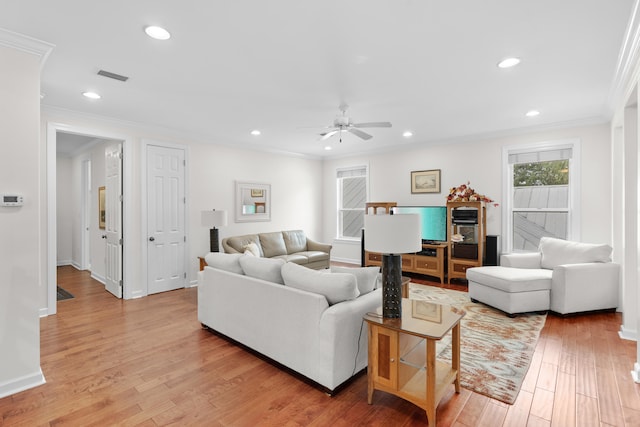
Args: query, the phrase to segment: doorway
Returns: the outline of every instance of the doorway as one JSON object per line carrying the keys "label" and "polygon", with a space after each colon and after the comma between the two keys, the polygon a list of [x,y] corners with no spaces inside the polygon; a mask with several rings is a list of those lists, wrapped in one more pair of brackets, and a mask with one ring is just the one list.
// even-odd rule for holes
{"label": "doorway", "polygon": [[[124,155],[123,164],[123,215],[122,226],[123,234],[127,234],[128,228],[131,221],[130,216],[131,173],[132,169],[131,160],[132,143],[129,137],[121,135],[85,128],[50,122],[47,126],[46,148],[47,170],[47,228],[48,232],[47,257],[47,306],[41,310],[41,315],[51,315],[57,313],[57,255],[58,239],[57,224],[58,220],[57,205],[58,186],[57,181],[57,159],[60,134],[60,148],[63,149],[64,141],[67,135],[73,135],[80,139],[84,139],[84,143],[96,145],[101,142],[108,141],[118,141],[122,143]],[[86,248],[86,241],[92,246],[91,240],[96,238],[98,218],[97,183],[93,179],[88,191],[79,188],[80,196],[84,196],[85,200],[79,202],[81,207],[79,214],[83,217],[76,229],[74,238],[77,242],[78,249],[75,256],[79,261],[76,262],[77,266],[95,269],[98,256],[93,243],[94,250]],[[78,179],[82,179],[83,185],[88,185],[89,170],[96,177],[96,164],[84,163],[78,167]],[[126,285],[129,281],[130,272],[123,268],[122,275],[122,281],[125,299],[129,297]],[[89,225],[89,232],[94,235],[85,240],[86,224],[96,224],[95,228]],[[123,254],[130,252],[130,242],[124,241]]]}

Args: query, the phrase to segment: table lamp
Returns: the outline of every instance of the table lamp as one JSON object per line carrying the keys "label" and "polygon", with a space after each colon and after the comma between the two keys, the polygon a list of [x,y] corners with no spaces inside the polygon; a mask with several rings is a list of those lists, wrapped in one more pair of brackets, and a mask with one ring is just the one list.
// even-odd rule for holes
{"label": "table lamp", "polygon": [[422,250],[421,232],[419,214],[398,214],[372,215],[365,215],[364,228],[366,237],[365,246],[366,251],[382,253],[382,260],[383,318],[400,318],[402,311],[402,291],[401,287],[402,271],[401,253],[416,253]]}
{"label": "table lamp", "polygon": [[223,210],[217,210],[219,211],[214,210],[210,210],[202,211],[201,215],[201,219],[202,225],[210,228],[210,252],[219,252],[219,246],[218,227],[225,226],[227,225],[227,211]]}

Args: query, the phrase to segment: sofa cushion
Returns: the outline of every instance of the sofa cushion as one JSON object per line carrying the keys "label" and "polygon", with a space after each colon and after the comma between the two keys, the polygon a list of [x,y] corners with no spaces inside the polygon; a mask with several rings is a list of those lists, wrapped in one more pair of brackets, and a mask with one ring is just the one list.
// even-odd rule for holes
{"label": "sofa cushion", "polygon": [[261,256],[260,252],[260,248],[258,246],[255,242],[251,242],[246,245],[243,246],[243,253],[252,255],[256,257],[260,257]]}
{"label": "sofa cushion", "polygon": [[285,261],[286,262],[292,262],[297,264],[304,265],[309,263],[309,259],[305,256],[300,254],[289,254],[285,255],[281,255],[273,257],[275,259],[280,259]]}
{"label": "sofa cushion", "polygon": [[332,305],[343,301],[356,299],[359,295],[356,278],[353,274],[341,273],[333,273],[311,269],[291,262],[287,262],[282,267],[281,271],[285,286],[287,286],[323,295],[331,306]]}
{"label": "sofa cushion", "polygon": [[541,253],[541,267],[547,269],[552,269],[559,265],[598,262],[611,262],[611,257],[612,247],[605,244],[594,244],[568,241],[549,237],[542,237],[539,246],[539,250]]}
{"label": "sofa cushion", "polygon": [[[251,235],[234,236],[226,239],[226,243],[238,252],[244,252],[244,248],[247,244],[254,243],[260,248],[260,240],[258,234],[249,234]],[[262,256],[262,249],[261,251],[260,251]]]}
{"label": "sofa cushion", "polygon": [[357,285],[360,295],[368,293],[374,290],[376,286],[380,270],[380,267],[365,267],[359,268],[345,267],[331,266],[331,273],[344,273],[353,274],[356,278]]}
{"label": "sofa cushion", "polygon": [[530,269],[496,266],[484,266],[480,267],[470,268],[466,270],[466,277],[469,282],[473,282],[509,293],[529,292],[543,290],[549,290],[551,286],[552,270],[538,269]]}
{"label": "sofa cushion", "polygon": [[307,258],[309,263],[310,262],[324,261],[329,259],[329,254],[325,252],[315,251],[301,251],[303,252],[298,252],[294,254],[296,255],[303,256]]}
{"label": "sofa cushion", "polygon": [[308,250],[307,249],[307,242],[305,233],[301,230],[294,230],[290,231],[284,231],[282,232],[288,255],[291,254]]}
{"label": "sofa cushion", "polygon": [[212,252],[205,255],[205,261],[207,265],[218,269],[223,270],[234,273],[243,275],[244,273],[239,261],[243,254],[239,253],[234,254],[230,254],[217,252]]}
{"label": "sofa cushion", "polygon": [[274,257],[280,255],[285,255],[288,253],[286,247],[282,233],[283,232],[273,232],[271,233],[261,233],[259,236],[262,249],[263,256],[269,258]]}
{"label": "sofa cushion", "polygon": [[249,255],[239,257],[239,263],[245,275],[280,284],[284,284],[281,272],[281,268],[285,263],[285,261],[280,259],[264,258]]}

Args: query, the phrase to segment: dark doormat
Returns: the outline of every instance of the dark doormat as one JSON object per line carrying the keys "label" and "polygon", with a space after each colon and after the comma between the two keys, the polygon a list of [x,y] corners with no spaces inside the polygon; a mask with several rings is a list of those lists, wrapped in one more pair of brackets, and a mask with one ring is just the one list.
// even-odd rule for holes
{"label": "dark doormat", "polygon": [[57,287],[57,301],[60,301],[74,298],[74,296],[70,293],[62,288],[58,286]]}

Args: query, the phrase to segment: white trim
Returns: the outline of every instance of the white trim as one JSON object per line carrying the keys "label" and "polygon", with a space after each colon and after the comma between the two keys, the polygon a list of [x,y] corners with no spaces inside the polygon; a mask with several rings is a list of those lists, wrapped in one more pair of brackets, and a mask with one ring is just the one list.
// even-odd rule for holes
{"label": "white trim", "polygon": [[580,211],[581,203],[581,139],[571,139],[553,140],[527,144],[502,146],[502,213],[502,253],[509,253],[513,251],[511,210],[513,210],[511,195],[513,191],[512,172],[513,165],[509,164],[509,154],[548,149],[572,147],[571,167],[569,169],[569,185],[570,189],[569,212],[569,236],[572,240],[581,241],[581,215]]}
{"label": "white trim", "polygon": [[95,280],[99,282],[103,285],[107,284],[106,283],[106,279],[104,276],[96,274],[97,273],[91,272],[90,277]]}
{"label": "white trim", "polygon": [[624,104],[625,100],[629,99],[639,77],[640,69],[640,2],[635,0],[620,51],[613,80],[607,102],[607,107],[610,114],[614,114],[619,105]]}
{"label": "white trim", "polygon": [[0,28],[0,45],[11,48],[40,57],[40,72],[44,66],[44,65],[55,45],[50,43],[46,42],[24,35]]}
{"label": "white trim", "polygon": [[622,326],[621,324],[618,334],[621,339],[629,340],[633,341],[637,341],[637,332],[636,330],[632,330],[625,328],[624,323]]}
{"label": "white trim", "polygon": [[634,369],[635,370],[631,371],[631,375],[635,383],[640,383],[640,364],[636,363],[634,363]]}
{"label": "white trim", "polygon": [[0,399],[20,392],[25,390],[45,384],[46,380],[40,367],[37,372],[10,380],[11,381],[0,384]]}
{"label": "white trim", "polygon": [[57,178],[56,162],[57,132],[65,132],[112,140],[118,140],[123,142],[124,161],[123,168],[124,201],[123,228],[124,235],[123,254],[123,295],[124,299],[132,298],[129,283],[133,283],[132,268],[127,268],[126,261],[133,252],[133,239],[126,237],[131,235],[132,177],[132,147],[133,143],[131,137],[120,134],[113,134],[109,132],[104,132],[95,128],[86,128],[54,122],[46,122],[46,157],[47,170],[46,174],[47,200],[47,314],[52,315],[57,313],[56,287],[57,283],[57,216],[56,212]]}
{"label": "white trim", "polygon": [[339,262],[344,263],[353,264],[359,266],[361,265],[361,260],[356,260],[349,258],[344,258],[340,257],[334,258],[332,257],[331,261]]}
{"label": "white trim", "polygon": [[188,240],[185,242],[184,259],[185,272],[187,272],[187,277],[184,283],[186,288],[189,281],[189,276],[190,270],[188,262],[190,258],[189,210],[189,174],[188,170],[189,164],[189,146],[183,144],[168,142],[163,142],[147,139],[142,139],[141,144],[141,156],[140,154],[141,174],[140,180],[141,186],[141,205],[140,209],[141,213],[140,223],[141,231],[141,280],[143,284],[142,289],[131,298],[138,298],[149,295],[148,284],[148,249],[147,234],[148,218],[147,203],[146,205],[148,191],[147,172],[147,151],[149,146],[153,146],[183,150],[185,163],[184,172],[184,181],[185,191],[184,196],[186,199],[184,217],[184,230]]}

